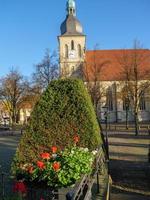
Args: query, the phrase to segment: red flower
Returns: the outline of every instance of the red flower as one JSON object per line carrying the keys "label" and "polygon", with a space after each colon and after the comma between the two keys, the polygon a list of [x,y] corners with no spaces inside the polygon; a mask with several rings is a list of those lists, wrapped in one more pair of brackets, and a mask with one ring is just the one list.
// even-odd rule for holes
{"label": "red flower", "polygon": [[45,164],[41,161],[37,161],[37,165],[40,169],[44,169],[45,168]]}
{"label": "red flower", "polygon": [[80,139],[78,135],[76,135],[75,134],[74,139],[75,144],[77,144],[78,143]]}
{"label": "red flower", "polygon": [[57,152],[57,148],[58,147],[54,146],[51,148],[52,152],[52,153],[56,153]]}
{"label": "red flower", "polygon": [[22,182],[16,182],[14,186],[13,187],[13,192],[27,193],[27,189],[26,185]]}
{"label": "red flower", "polygon": [[42,153],[41,156],[43,159],[50,159],[50,154],[45,152],[46,153]]}
{"label": "red flower", "polygon": [[52,166],[54,170],[54,171],[58,171],[60,168],[60,163],[58,162],[54,162]]}
{"label": "red flower", "polygon": [[31,165],[28,169],[28,171],[31,175],[33,173],[34,169],[33,165],[32,167]]}

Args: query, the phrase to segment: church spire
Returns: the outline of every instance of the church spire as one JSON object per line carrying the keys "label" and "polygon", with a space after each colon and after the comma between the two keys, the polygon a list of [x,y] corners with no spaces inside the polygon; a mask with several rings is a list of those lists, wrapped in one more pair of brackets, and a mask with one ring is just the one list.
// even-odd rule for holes
{"label": "church spire", "polygon": [[68,0],[67,3],[67,11],[68,15],[71,15],[76,16],[76,7],[75,0]]}

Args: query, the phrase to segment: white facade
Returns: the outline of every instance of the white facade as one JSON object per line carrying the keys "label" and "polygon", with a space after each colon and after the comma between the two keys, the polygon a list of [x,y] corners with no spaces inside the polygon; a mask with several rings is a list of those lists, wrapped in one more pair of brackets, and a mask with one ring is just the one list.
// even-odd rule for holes
{"label": "white facade", "polygon": [[[111,122],[125,122],[127,119],[129,122],[133,122],[134,120],[134,115],[133,108],[130,104],[129,109],[126,109],[124,106],[124,102],[122,98],[121,99],[121,95],[124,83],[123,82],[115,81],[103,81],[104,87],[107,92],[108,88],[112,91],[112,98],[110,99],[112,106],[107,105],[108,107],[108,121]],[[139,104],[138,117],[139,121],[150,121],[150,89],[148,89],[145,93],[143,101],[144,106],[140,106]],[[98,110],[98,114],[101,120],[105,120],[103,107],[107,104],[107,95],[105,95],[101,100],[100,105],[101,105]]]}

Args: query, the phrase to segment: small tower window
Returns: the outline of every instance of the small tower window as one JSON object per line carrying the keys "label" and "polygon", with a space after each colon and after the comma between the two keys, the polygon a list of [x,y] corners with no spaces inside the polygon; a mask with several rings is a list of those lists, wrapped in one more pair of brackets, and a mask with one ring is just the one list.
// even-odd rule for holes
{"label": "small tower window", "polygon": [[65,45],[65,58],[68,58],[68,45]]}
{"label": "small tower window", "polygon": [[71,44],[71,50],[74,50],[74,41],[72,39]]}
{"label": "small tower window", "polygon": [[81,46],[82,45],[78,44],[78,55],[80,59],[82,57]]}

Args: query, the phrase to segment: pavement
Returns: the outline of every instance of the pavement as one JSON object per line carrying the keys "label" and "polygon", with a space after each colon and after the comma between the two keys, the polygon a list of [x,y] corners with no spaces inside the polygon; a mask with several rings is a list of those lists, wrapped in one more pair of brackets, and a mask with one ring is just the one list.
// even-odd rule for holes
{"label": "pavement", "polygon": [[109,132],[109,141],[110,163],[110,171],[113,182],[113,184],[111,196],[111,200],[150,200],[150,180],[148,177],[148,169],[150,174],[150,165],[148,162],[148,155],[150,139],[150,136],[147,135],[147,133],[143,133],[136,137],[134,133],[124,132]]}
{"label": "pavement", "polygon": [[125,194],[127,193],[120,194],[122,193],[118,194],[112,194],[111,196],[111,200],[150,200],[150,197],[146,196],[143,197],[143,195],[141,195],[130,193]]}
{"label": "pavement", "polygon": [[6,195],[10,195],[12,192],[12,179],[10,178],[10,174],[11,164],[16,151],[16,149],[18,145],[20,138],[20,134],[13,135],[9,134],[2,134],[2,132],[0,132],[0,198],[1,200],[2,190],[2,172],[4,173],[4,188],[5,186],[4,194]]}
{"label": "pavement", "polygon": [[11,165],[12,160],[15,154],[17,146],[18,146],[18,143],[20,139],[20,135],[0,135],[0,162],[1,170],[5,172],[5,173],[9,173]]}

